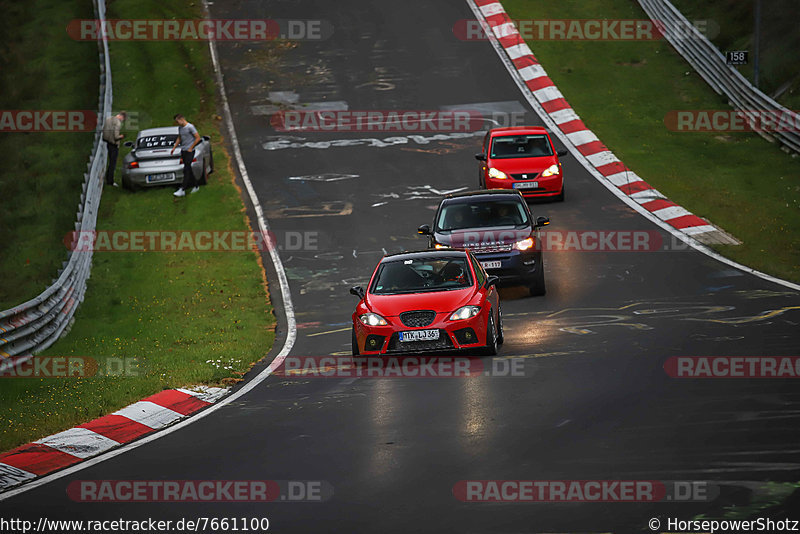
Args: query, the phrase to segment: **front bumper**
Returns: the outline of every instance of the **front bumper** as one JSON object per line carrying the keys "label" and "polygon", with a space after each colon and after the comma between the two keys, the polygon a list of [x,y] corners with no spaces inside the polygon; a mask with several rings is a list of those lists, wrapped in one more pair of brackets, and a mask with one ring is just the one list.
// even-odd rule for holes
{"label": "front bumper", "polygon": [[[405,326],[398,317],[384,317],[389,324],[385,326],[366,326],[355,316],[353,320],[359,352],[363,355],[385,355],[421,353],[473,349],[482,347],[486,345],[488,313],[488,305],[486,305],[479,314],[472,318],[455,321],[448,319],[452,312],[444,313],[438,313],[431,324],[425,327],[415,328]],[[399,340],[399,332],[413,331],[416,330],[439,330],[439,339],[434,341],[417,341],[403,342]]]}
{"label": "front bumper", "polygon": [[499,280],[499,285],[505,286],[524,285],[530,282],[537,274],[542,265],[541,259],[542,255],[540,251],[533,250],[525,251],[514,250],[507,252],[482,253],[472,250],[476,257],[483,265],[485,262],[502,262],[500,267],[487,267],[484,265],[484,268],[489,275],[498,276]]}

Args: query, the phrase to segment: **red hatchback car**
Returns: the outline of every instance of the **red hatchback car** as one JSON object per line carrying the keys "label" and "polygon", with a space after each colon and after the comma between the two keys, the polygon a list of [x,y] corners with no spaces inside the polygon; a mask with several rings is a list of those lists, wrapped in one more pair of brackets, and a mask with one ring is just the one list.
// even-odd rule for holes
{"label": "red hatchback car", "polygon": [[498,346],[503,342],[502,317],[495,277],[488,275],[470,252],[462,250],[444,249],[416,252],[408,252],[385,256],[375,270],[366,291],[357,285],[349,291],[360,298],[352,317],[352,355],[373,355],[468,349],[482,349],[489,354],[496,354]]}
{"label": "red hatchback car", "polygon": [[567,154],[566,150],[556,151],[547,130],[542,127],[510,127],[493,129],[486,134],[483,144],[483,151],[475,156],[479,163],[479,184],[484,189],[518,189],[526,198],[551,197],[563,202],[565,193],[563,174],[559,158]]}

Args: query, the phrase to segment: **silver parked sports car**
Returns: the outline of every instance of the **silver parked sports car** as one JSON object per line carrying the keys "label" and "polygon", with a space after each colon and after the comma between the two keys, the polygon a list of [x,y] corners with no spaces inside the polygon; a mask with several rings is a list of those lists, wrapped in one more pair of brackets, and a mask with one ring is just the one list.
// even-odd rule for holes
{"label": "silver parked sports car", "polygon": [[[135,143],[130,141],[123,144],[133,149],[123,158],[122,181],[123,187],[132,190],[137,188],[164,185],[180,185],[183,180],[183,165],[181,161],[179,147],[171,156],[170,152],[178,136],[178,126],[145,129],[138,133]],[[203,136],[202,141],[195,148],[195,156],[191,165],[199,185],[204,185],[208,174],[213,172],[213,155],[209,136]]]}

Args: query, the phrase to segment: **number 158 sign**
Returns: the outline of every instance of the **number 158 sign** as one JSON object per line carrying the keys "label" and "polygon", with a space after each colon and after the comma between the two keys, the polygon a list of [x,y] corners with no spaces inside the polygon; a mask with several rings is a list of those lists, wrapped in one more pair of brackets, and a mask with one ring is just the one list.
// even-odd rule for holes
{"label": "number 158 sign", "polygon": [[744,65],[748,63],[748,51],[726,51],[726,63],[729,65]]}

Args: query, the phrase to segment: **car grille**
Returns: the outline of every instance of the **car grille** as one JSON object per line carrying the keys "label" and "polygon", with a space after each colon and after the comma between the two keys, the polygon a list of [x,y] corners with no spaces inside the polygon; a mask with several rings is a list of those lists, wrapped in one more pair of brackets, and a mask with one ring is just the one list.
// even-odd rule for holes
{"label": "car grille", "polygon": [[475,253],[490,253],[507,252],[512,251],[513,245],[509,244],[505,245],[501,244],[490,244],[486,245],[478,244],[469,244],[468,248]]}
{"label": "car grille", "polygon": [[400,342],[398,333],[394,333],[391,337],[388,344],[387,352],[403,353],[408,352],[416,352],[453,349],[454,345],[447,331],[439,329],[440,336],[438,340],[404,342]]}
{"label": "car grille", "polygon": [[402,313],[399,316],[401,321],[405,326],[414,328],[417,327],[424,327],[430,325],[435,319],[436,313],[433,311],[411,311]]}
{"label": "car grille", "polygon": [[525,173],[513,174],[509,175],[515,180],[531,180],[536,179],[539,175],[539,173],[535,172],[531,172],[533,173]]}

